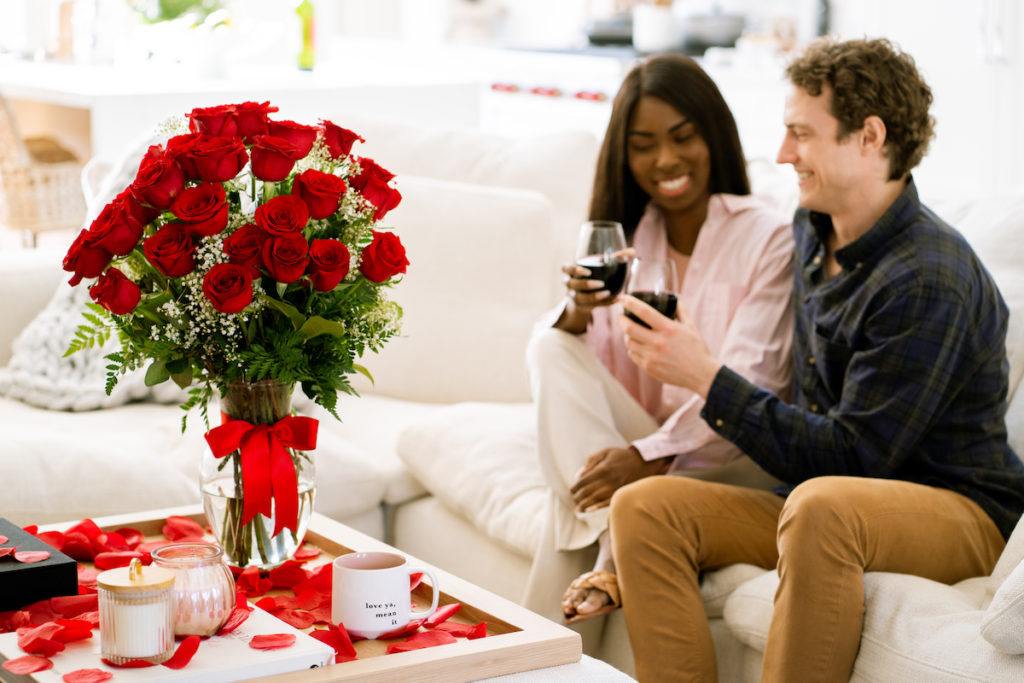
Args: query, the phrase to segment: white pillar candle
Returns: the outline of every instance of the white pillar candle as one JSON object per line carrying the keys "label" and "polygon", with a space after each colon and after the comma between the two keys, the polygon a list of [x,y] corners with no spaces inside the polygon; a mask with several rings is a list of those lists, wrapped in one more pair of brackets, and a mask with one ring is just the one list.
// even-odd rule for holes
{"label": "white pillar candle", "polygon": [[162,663],[174,653],[174,573],[158,567],[143,567],[136,558],[129,567],[110,570],[99,575],[97,579],[102,657],[118,665],[131,660],[143,660],[153,663]]}

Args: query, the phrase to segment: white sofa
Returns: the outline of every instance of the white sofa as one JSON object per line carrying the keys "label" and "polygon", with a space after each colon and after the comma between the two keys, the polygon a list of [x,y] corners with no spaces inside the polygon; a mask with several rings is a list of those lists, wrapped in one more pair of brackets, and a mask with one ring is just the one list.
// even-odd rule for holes
{"label": "white sofa", "polygon": [[[466,131],[432,130],[349,119],[344,122],[368,139],[361,151],[396,173],[405,200],[389,217],[407,247],[412,266],[393,296],[405,309],[404,335],[365,361],[377,380],[361,397],[341,399],[341,423],[305,402],[297,408],[320,418],[317,509],[517,602],[540,585],[556,596],[564,589],[563,574],[590,560],[584,553],[568,564],[536,553],[541,544],[548,493],[535,459],[533,425],[523,353],[535,317],[561,297],[557,265],[570,256],[578,222],[584,217],[598,142],[588,135],[562,135],[515,141]],[[68,299],[58,251],[0,251],[0,364],[0,428],[0,514],[24,525],[198,502],[196,467],[203,444],[201,421],[194,416],[185,435],[179,434],[180,412],[169,397],[127,380],[116,402],[137,401],[98,410],[74,412],[34,406],[10,395],[28,397],[26,373],[38,378],[36,397],[49,394],[82,406],[102,400],[79,386],[64,386],[61,366],[26,362],[45,348],[58,356],[67,341],[38,334]],[[1024,532],[1019,529],[993,574],[949,587],[905,575],[867,574],[867,617],[855,681],[1024,680],[1024,656],[1003,654],[982,637],[982,630],[1007,650],[1020,646],[1024,605]],[[1012,380],[1009,422],[1014,446],[1024,450],[1024,399],[1016,395],[1024,363],[1024,197],[934,205],[943,215],[963,229],[993,272],[1012,310],[1009,344]],[[723,681],[757,681],[776,574],[741,564],[706,574],[702,585]],[[631,653],[620,611],[581,626],[587,652],[632,672]],[[755,187],[773,192],[782,207],[792,208],[791,180],[763,163],[754,170]],[[544,614],[559,612],[554,602]]]}

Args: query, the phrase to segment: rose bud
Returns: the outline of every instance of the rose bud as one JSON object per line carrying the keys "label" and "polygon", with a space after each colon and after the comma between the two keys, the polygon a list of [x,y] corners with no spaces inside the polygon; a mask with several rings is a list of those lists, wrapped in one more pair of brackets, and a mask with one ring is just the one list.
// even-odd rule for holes
{"label": "rose bud", "polygon": [[278,236],[270,236],[264,243],[262,249],[262,258],[264,265],[271,276],[279,282],[284,283],[296,282],[303,275],[309,262],[308,253],[308,245],[302,234],[294,233]]}
{"label": "rose bud", "polygon": [[262,263],[261,258],[261,250],[263,242],[266,238],[266,233],[255,224],[250,223],[242,226],[224,240],[223,251],[229,258],[230,263],[249,268],[252,273],[253,277],[257,277]]}
{"label": "rose bud", "polygon": [[405,273],[409,262],[404,248],[396,234],[372,231],[373,239],[362,251],[359,267],[361,273],[368,279],[377,283],[382,283],[396,274]]}
{"label": "rose bud", "polygon": [[393,174],[376,164],[372,159],[360,158],[359,163],[361,170],[360,174],[349,179],[349,184],[361,194],[369,203],[375,207],[374,220],[379,220],[401,202],[401,195],[398,190],[388,185],[389,181],[394,178]]}
{"label": "rose bud", "polygon": [[194,108],[188,116],[190,132],[201,133],[210,136],[235,137],[238,133],[235,111],[235,105],[229,104],[203,108]]}
{"label": "rose bud", "polygon": [[308,154],[318,135],[318,127],[306,125],[286,120],[284,121],[268,121],[268,134],[285,140],[295,146],[299,153],[297,158],[303,158]]}
{"label": "rose bud", "polygon": [[193,144],[191,156],[194,161],[197,173],[200,179],[209,182],[224,182],[233,178],[237,175],[249,160],[249,155],[241,139],[228,137],[202,137]]}
{"label": "rose bud", "polygon": [[162,210],[167,209],[173,200],[185,185],[185,176],[179,165],[170,157],[163,155],[158,157],[148,157],[143,160],[135,179],[129,188],[133,197],[140,203],[147,204]]}
{"label": "rose bud", "polygon": [[183,226],[189,234],[201,237],[213,236],[221,232],[227,225],[229,209],[224,188],[220,183],[206,183],[183,190],[170,206],[171,213],[183,221]]}
{"label": "rose bud", "polygon": [[350,262],[350,252],[342,242],[332,239],[314,239],[309,248],[310,265],[309,269],[313,287],[319,291],[329,291],[334,289],[349,272]]}
{"label": "rose bud", "polygon": [[237,134],[248,141],[256,135],[265,135],[268,131],[268,114],[279,111],[278,107],[272,105],[268,102],[259,103],[248,101],[235,105],[235,118],[238,129]]}
{"label": "rose bud", "polygon": [[161,228],[153,235],[143,242],[143,251],[146,257],[156,269],[168,277],[180,277],[193,271],[195,267],[194,239],[180,224],[168,224]]}
{"label": "rose bud", "polygon": [[315,219],[327,218],[338,210],[342,196],[346,190],[346,186],[343,180],[337,176],[314,169],[309,169],[293,178],[292,194],[297,196],[305,202],[309,209],[310,218]]}
{"label": "rose bud", "polygon": [[363,138],[354,132],[339,126],[327,120],[321,120],[320,125],[321,134],[329,151],[330,156],[335,159],[341,158],[347,156],[350,152],[355,141],[366,142]]}
{"label": "rose bud", "polygon": [[193,155],[195,144],[202,138],[202,134],[194,133],[173,136],[166,142],[166,155],[175,161],[182,170],[187,180],[195,180],[199,178]]}
{"label": "rose bud", "polygon": [[134,249],[142,235],[144,226],[148,221],[128,192],[123,192],[104,207],[89,228],[90,240],[94,245],[118,256],[126,255]]}
{"label": "rose bud", "polygon": [[280,195],[257,207],[254,217],[257,225],[271,236],[282,235],[300,232],[306,225],[309,218],[309,210],[305,202],[295,195]]}
{"label": "rose bud", "polygon": [[233,314],[242,311],[253,300],[252,280],[249,269],[243,266],[221,263],[213,266],[203,278],[203,291],[205,296],[216,310],[222,313]]}
{"label": "rose bud", "polygon": [[62,266],[65,271],[74,273],[68,283],[72,286],[76,286],[84,278],[93,278],[100,275],[112,259],[112,254],[94,244],[88,230],[83,229],[73,242],[63,260]]}
{"label": "rose bud", "polygon": [[90,295],[93,300],[110,312],[116,315],[124,315],[134,310],[142,296],[139,286],[134,282],[130,280],[117,268],[109,268],[89,290]]}
{"label": "rose bud", "polygon": [[258,178],[266,182],[277,182],[285,179],[292,170],[296,161],[303,156],[295,145],[286,140],[267,135],[258,135],[253,138],[252,157],[252,173]]}

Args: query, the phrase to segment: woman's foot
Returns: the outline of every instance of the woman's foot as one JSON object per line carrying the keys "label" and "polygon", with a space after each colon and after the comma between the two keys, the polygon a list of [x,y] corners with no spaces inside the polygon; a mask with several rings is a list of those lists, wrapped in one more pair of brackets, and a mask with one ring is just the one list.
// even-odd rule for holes
{"label": "woman's foot", "polygon": [[584,574],[573,581],[562,598],[562,608],[567,624],[576,623],[608,613],[618,608],[621,604],[616,575],[608,571],[594,570]]}

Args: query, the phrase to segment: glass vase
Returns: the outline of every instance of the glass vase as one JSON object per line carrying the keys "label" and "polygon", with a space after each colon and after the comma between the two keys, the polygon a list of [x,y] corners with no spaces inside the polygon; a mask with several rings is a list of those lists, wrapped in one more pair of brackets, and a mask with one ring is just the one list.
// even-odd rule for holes
{"label": "glass vase", "polygon": [[[244,491],[240,452],[236,451],[222,458],[215,458],[208,447],[201,462],[200,478],[204,510],[214,536],[224,551],[224,559],[230,565],[241,568],[255,566],[263,570],[274,568],[292,558],[304,538],[313,507],[315,492],[315,466],[310,454],[290,448],[286,449],[295,467],[298,490],[299,513],[296,531],[284,527],[277,535],[273,535],[276,523],[275,515],[256,514],[249,522],[243,522]],[[271,425],[291,414],[291,401],[294,385],[276,380],[263,380],[256,382],[234,382],[229,384],[220,401],[222,421],[243,420],[253,425]]]}

